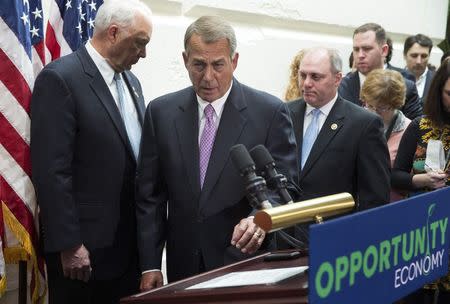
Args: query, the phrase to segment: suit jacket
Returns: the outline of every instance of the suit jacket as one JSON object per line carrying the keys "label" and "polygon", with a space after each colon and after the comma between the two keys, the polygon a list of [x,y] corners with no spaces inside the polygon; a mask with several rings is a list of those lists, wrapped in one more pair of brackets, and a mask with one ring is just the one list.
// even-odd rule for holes
{"label": "suit jacket", "polygon": [[[349,192],[354,198],[357,205],[357,210],[363,210],[379,206],[389,202],[390,185],[389,154],[383,131],[383,124],[380,118],[376,115],[339,97],[338,97],[318,135],[303,169],[300,169],[298,184],[303,191],[303,199],[307,199],[344,192]],[[293,122],[297,142],[299,159],[301,157],[304,117],[306,106],[305,100],[301,99],[288,104]]]}
{"label": "suit jacket", "polygon": [[[57,253],[83,243],[90,252],[93,279],[109,279],[122,275],[132,260],[136,264],[137,250],[136,241],[134,187],[136,161],[121,116],[113,98],[102,76],[84,47],[46,66],[36,79],[31,106],[31,145],[32,175],[40,210],[40,215],[43,232],[44,249],[48,253]],[[131,72],[125,71],[123,76],[135,103],[139,119],[142,125],[145,108],[139,81]]]}
{"label": "suit jacket", "polygon": [[[342,80],[339,87],[339,95],[343,98],[353,103],[358,105],[362,105],[360,98],[360,90],[361,90],[358,70],[346,75]],[[405,105],[401,109],[404,114],[411,120],[417,117],[422,115],[422,104],[417,92],[417,90],[414,82],[404,77],[406,88],[406,94]]]}
{"label": "suit jacket", "polygon": [[428,69],[426,76],[426,78],[424,90],[422,98],[422,103],[426,102],[426,98],[428,94],[433,77],[434,77],[435,71]]}
{"label": "suit jacket", "polygon": [[[199,181],[199,129],[198,104],[195,93],[192,87],[160,97],[150,103],[146,112],[141,148],[141,154],[137,179],[137,202],[138,238],[141,266],[142,270],[160,268],[163,244],[167,240],[167,269],[169,281],[173,281],[224,265],[224,255],[230,243],[234,227],[242,218],[246,218],[252,211],[245,196],[244,182],[230,159],[229,151],[233,145],[244,144],[248,150],[259,144],[265,145],[275,160],[279,171],[289,179],[295,179],[297,165],[295,139],[291,122],[287,108],[279,99],[241,84],[234,79],[233,85],[225,104],[209,161],[209,165],[202,190]],[[166,217],[166,202],[168,202],[168,217]]]}
{"label": "suit jacket", "polygon": [[392,65],[388,63],[386,67],[388,69],[396,71],[400,73],[404,78],[409,80],[415,83],[415,76],[407,70],[405,69],[393,66]]}

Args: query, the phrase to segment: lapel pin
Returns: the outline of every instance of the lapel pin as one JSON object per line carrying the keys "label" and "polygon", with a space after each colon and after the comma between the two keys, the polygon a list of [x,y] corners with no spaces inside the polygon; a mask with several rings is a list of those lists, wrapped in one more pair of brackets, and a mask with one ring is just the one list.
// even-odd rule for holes
{"label": "lapel pin", "polygon": [[135,87],[132,87],[134,93],[137,98],[139,98],[139,95],[136,90]]}
{"label": "lapel pin", "polygon": [[331,129],[333,130],[336,130],[338,126],[336,123],[334,123],[331,125]]}

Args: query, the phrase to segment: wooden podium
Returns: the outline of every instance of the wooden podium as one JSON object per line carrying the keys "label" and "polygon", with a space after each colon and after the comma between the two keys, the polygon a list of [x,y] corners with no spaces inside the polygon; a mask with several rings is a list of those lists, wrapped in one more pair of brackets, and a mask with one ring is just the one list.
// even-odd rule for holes
{"label": "wooden podium", "polygon": [[280,261],[273,261],[267,262],[263,260],[266,253],[261,255],[233,264],[207,272],[179,281],[164,286],[145,293],[138,294],[122,299],[119,303],[138,303],[142,304],[147,303],[157,304],[162,303],[224,303],[254,303],[262,304],[275,303],[279,304],[296,303],[308,303],[308,275],[305,273],[295,276],[274,284],[204,289],[187,290],[185,288],[232,272],[303,266],[308,266],[308,259],[306,254],[296,259]]}

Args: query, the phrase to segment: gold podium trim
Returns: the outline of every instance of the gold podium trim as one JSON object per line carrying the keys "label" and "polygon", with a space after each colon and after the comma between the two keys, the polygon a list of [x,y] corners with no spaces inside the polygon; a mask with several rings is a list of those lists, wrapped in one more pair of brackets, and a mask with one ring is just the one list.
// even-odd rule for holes
{"label": "gold podium trim", "polygon": [[348,193],[341,193],[337,194],[331,195],[293,203],[259,211],[255,214],[254,221],[260,228],[267,232],[271,232],[295,225],[296,224],[308,222],[312,222],[319,218],[323,218],[332,216],[351,211],[354,208],[355,204],[353,197]]}

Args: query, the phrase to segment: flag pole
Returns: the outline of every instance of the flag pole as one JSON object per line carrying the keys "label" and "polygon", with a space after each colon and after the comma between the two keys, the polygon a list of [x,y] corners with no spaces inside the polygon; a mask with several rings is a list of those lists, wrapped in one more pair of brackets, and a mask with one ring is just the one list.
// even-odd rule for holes
{"label": "flag pole", "polygon": [[19,261],[19,285],[18,300],[18,304],[27,304],[27,262],[25,261]]}

